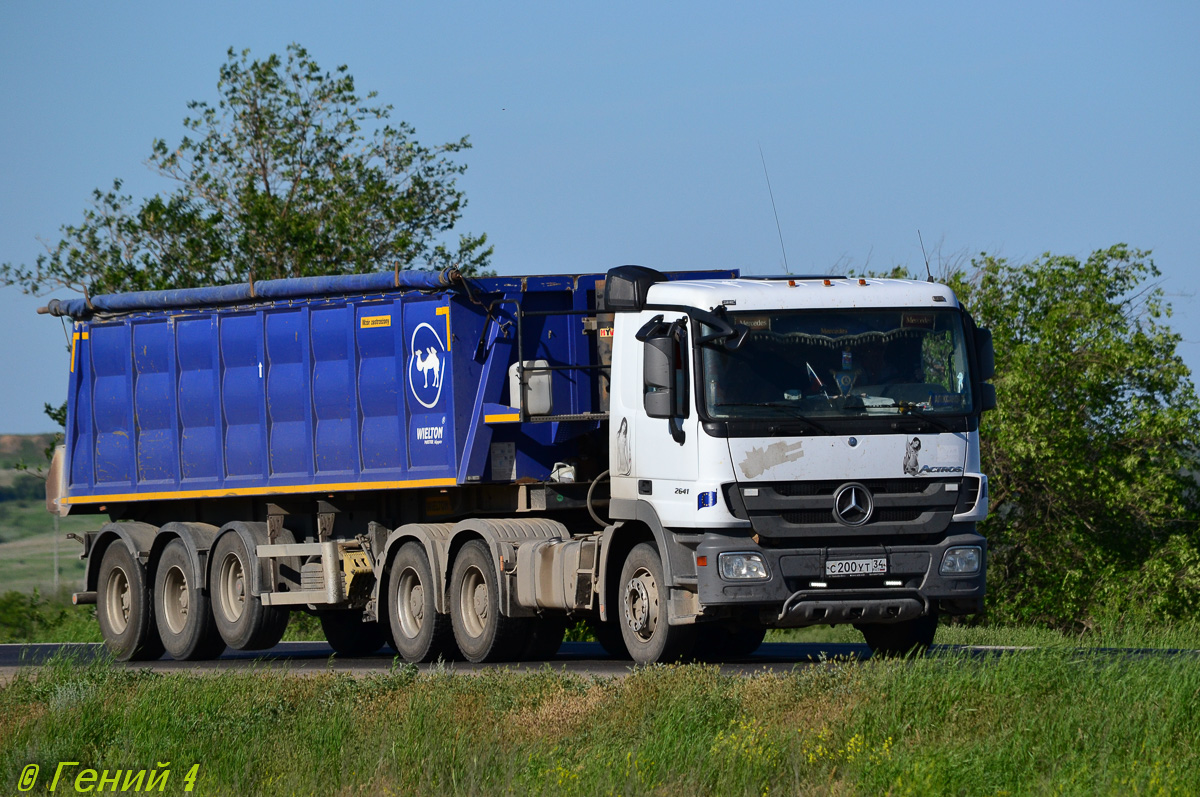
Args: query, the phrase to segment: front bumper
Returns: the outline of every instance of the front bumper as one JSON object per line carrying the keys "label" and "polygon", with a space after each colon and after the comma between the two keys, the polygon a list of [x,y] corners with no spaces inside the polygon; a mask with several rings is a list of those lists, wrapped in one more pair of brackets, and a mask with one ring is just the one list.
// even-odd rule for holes
{"label": "front bumper", "polygon": [[[973,524],[954,524],[937,543],[921,544],[898,542],[865,546],[852,544],[821,547],[762,547],[746,539],[714,533],[705,534],[695,551],[696,559],[708,564],[696,567],[698,599],[705,614],[725,608],[758,608],[763,621],[778,628],[822,624],[902,621],[937,610],[951,615],[981,612],[985,592],[986,540],[974,531]],[[758,553],[766,564],[769,578],[754,581],[726,579],[719,574],[718,557],[723,552]],[[969,575],[942,575],[939,570],[945,551],[958,546],[980,546],[983,555],[979,572]],[[888,572],[882,575],[826,576],[826,562],[831,560],[880,558],[887,558]]]}

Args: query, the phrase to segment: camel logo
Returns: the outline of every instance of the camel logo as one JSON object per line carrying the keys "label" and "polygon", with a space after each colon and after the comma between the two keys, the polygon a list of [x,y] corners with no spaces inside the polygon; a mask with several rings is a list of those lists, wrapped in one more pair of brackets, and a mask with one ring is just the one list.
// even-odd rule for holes
{"label": "camel logo", "polygon": [[446,363],[446,351],[444,343],[432,326],[428,323],[422,322],[413,331],[410,348],[411,353],[408,368],[408,380],[413,397],[425,408],[432,408],[439,402]]}

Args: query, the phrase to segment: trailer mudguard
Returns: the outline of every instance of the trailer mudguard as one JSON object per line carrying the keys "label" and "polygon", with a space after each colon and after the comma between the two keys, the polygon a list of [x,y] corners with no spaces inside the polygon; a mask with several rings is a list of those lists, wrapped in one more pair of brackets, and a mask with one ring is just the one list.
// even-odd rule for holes
{"label": "trailer mudguard", "polygon": [[85,576],[86,590],[95,592],[98,588],[98,573],[105,551],[110,544],[125,544],[136,560],[146,572],[155,537],[158,531],[156,526],[139,522],[111,522],[104,525],[89,549]]}
{"label": "trailer mudguard", "polygon": [[159,529],[153,541],[148,563],[155,564],[165,547],[176,538],[182,540],[187,550],[192,567],[193,583],[206,594],[208,593],[207,562],[208,554],[219,532],[218,527],[209,524],[190,522],[171,522]]}

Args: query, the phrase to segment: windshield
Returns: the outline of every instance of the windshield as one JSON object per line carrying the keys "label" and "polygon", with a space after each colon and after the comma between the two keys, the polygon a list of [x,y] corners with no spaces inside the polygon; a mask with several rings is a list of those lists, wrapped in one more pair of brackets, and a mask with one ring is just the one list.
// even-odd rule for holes
{"label": "windshield", "polygon": [[970,380],[961,316],[958,310],[872,310],[772,311],[728,314],[730,323],[745,325],[750,331],[736,352],[716,343],[701,348],[701,367],[706,414],[715,419],[833,418],[907,414],[926,416],[959,415],[971,409]]}

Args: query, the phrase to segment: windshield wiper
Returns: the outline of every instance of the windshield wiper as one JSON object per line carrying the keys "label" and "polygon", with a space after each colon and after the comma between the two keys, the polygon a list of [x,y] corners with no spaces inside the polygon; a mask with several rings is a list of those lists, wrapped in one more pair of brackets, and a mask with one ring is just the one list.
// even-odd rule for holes
{"label": "windshield wiper", "polygon": [[[832,434],[828,428],[812,420],[795,409],[785,405],[769,402],[721,402],[715,406],[726,407],[762,407],[783,410],[788,413],[787,420],[797,420],[807,425],[813,429],[825,435]],[[736,419],[740,420],[752,420],[750,419]],[[761,419],[770,421],[771,419]]]}

